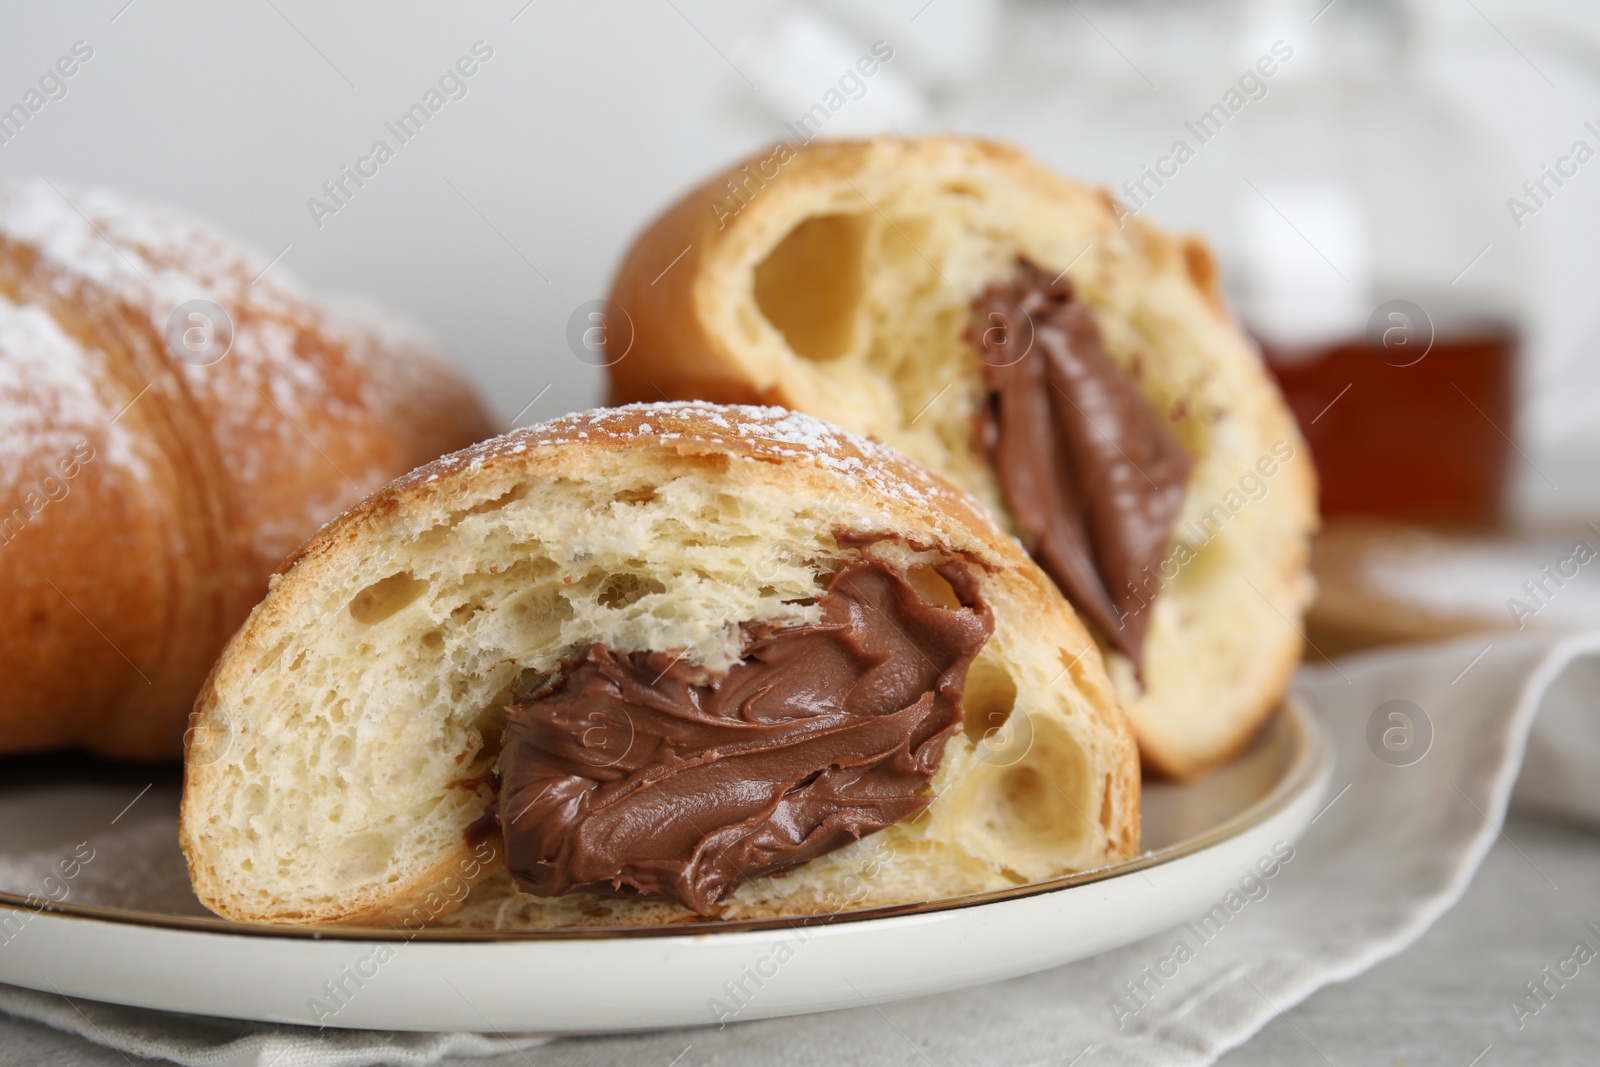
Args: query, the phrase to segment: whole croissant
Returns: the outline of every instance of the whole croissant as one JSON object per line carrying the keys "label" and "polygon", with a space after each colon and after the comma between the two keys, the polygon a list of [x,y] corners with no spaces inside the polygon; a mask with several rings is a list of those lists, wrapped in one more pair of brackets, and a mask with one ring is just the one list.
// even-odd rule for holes
{"label": "whole croissant", "polygon": [[0,678],[0,753],[78,746],[120,758],[178,757],[190,705],[219,649],[263,593],[278,562],[323,523],[400,473],[493,433],[489,418],[468,386],[441,362],[429,343],[370,312],[334,311],[309,299],[277,264],[190,220],[100,191],[79,191],[42,180],[0,187]]}

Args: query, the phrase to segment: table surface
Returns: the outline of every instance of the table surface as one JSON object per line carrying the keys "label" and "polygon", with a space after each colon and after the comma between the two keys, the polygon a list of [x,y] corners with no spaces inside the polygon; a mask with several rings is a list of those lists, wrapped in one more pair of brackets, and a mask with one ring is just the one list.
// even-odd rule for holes
{"label": "table surface", "polygon": [[[1570,955],[1580,939],[1600,950],[1600,940],[1584,926],[1592,920],[1600,927],[1600,832],[1520,817],[1511,819],[1463,900],[1411,948],[1348,982],[1328,987],[1275,1020],[1244,1045],[1221,1057],[1221,1067],[1296,1064],[1498,1067],[1509,1064],[1592,1064],[1600,1061],[1600,965],[1583,967],[1538,1010],[1518,1021],[1508,1004],[1528,982]],[[128,1067],[128,1057],[42,1026],[0,1016],[0,1066]],[[530,1056],[541,1067],[636,1064],[626,1037],[564,1043],[535,1050]],[[737,1063],[735,1058],[717,1055],[712,1039],[679,1067]],[[523,1055],[459,1061],[477,1067],[512,1067],[529,1062]],[[1059,1067],[1073,1058],[1069,1049]]]}
{"label": "table surface", "polygon": [[1600,834],[1593,829],[1513,817],[1488,856],[1464,898],[1415,945],[1350,981],[1326,987],[1219,1060],[1220,1067],[1296,1064],[1448,1065],[1452,1067],[1500,1067],[1511,1064],[1600,1064],[1600,965],[1584,966],[1562,989],[1549,982],[1553,997],[1535,1014],[1518,1019],[1509,1004],[1525,985],[1570,956],[1579,940],[1600,952],[1600,940],[1584,926],[1592,920],[1600,928]]}

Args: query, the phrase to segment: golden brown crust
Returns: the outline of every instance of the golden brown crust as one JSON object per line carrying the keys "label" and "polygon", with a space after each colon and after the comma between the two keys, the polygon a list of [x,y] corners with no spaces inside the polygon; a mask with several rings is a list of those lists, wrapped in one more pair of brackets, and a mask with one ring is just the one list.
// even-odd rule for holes
{"label": "golden brown crust", "polygon": [[[882,169],[957,164],[993,168],[1028,189],[1065,199],[1098,218],[1095,226],[1105,235],[1124,228],[1151,260],[1183,263],[1220,318],[1227,320],[1209,250],[1197,236],[1176,240],[1133,216],[1119,221],[1119,205],[1107,192],[1078,184],[1040,167],[1015,146],[979,138],[933,136],[814,142],[797,151],[785,145],[757,153],[711,177],[662,212],[634,241],[614,278],[610,300],[628,314],[633,332],[630,348],[609,365],[609,402],[614,404],[671,399],[702,399],[722,403],[758,403],[794,407],[792,389],[769,368],[753,367],[740,358],[720,332],[708,328],[704,307],[720,267],[739,256],[762,214],[775,209],[780,198],[802,196]],[[730,220],[727,187],[767,159],[783,159],[773,180],[762,185]]]}
{"label": "golden brown crust", "polygon": [[[463,492],[461,477],[509,480],[521,474],[515,456],[553,473],[596,453],[630,453],[661,449],[688,456],[743,458],[774,464],[787,464],[803,453],[863,480],[876,490],[901,496],[906,506],[924,506],[964,529],[995,559],[1026,560],[1013,540],[997,535],[987,514],[971,498],[899,453],[814,420],[773,408],[734,407],[732,414],[711,402],[665,403],[655,402],[574,414],[492,438],[436,459],[406,473],[334,519],[281,564],[280,574],[330,550],[334,544],[352,543],[380,527],[383,517],[409,508],[444,505]],[[798,428],[793,436],[783,436],[789,422]]]}
{"label": "golden brown crust", "polygon": [[[990,176],[1009,190],[1007,204],[1050,204],[1052,221],[1073,232],[1062,265],[1081,247],[1082,262],[1071,271],[1082,292],[1119,322],[1118,343],[1141,344],[1157,330],[1206,338],[1230,393],[1191,404],[1188,392],[1209,372],[1192,356],[1161,390],[1181,397],[1172,410],[1219,423],[1245,410],[1255,451],[1228,459],[1240,467],[1225,474],[1235,480],[1276,441],[1298,447],[1300,459],[1277,475],[1268,507],[1281,512],[1271,575],[1256,575],[1260,626],[1280,628],[1260,643],[1256,667],[1222,699],[1213,693],[1196,693],[1192,714],[1212,717],[1208,731],[1192,731],[1173,707],[1182,697],[1145,702],[1129,676],[1124,697],[1148,767],[1176,778],[1190,778],[1236,754],[1277,707],[1301,654],[1295,619],[1309,598],[1305,542],[1315,523],[1315,480],[1297,427],[1222,301],[1217,266],[1202,239],[1170,236],[1121,209],[1113,197],[1050,172],[1013,147],[971,138],[937,136],[825,142],[765,151],[716,175],[666,209],[635,241],[613,281],[612,299],[632,320],[633,344],[609,366],[611,401],[693,398],[770,403],[811,412],[863,431],[848,415],[866,401],[839,401],[839,379],[825,377],[808,361],[774,356],[766,322],[742,339],[729,306],[745,307],[736,291],[786,228],[804,217],[862,209],[866,189],[886,190],[894,172],[959,181],[963,173]],[[727,191],[731,182],[743,190],[736,211]],[[981,490],[951,473],[951,477],[994,504]],[[1229,627],[1231,620],[1219,617],[1203,625]],[[1144,373],[1161,374],[1146,361]]]}
{"label": "golden brown crust", "polygon": [[[711,464],[758,463],[777,470],[792,494],[821,499],[844,483],[872,496],[886,516],[910,530],[929,531],[982,569],[985,581],[997,582],[1040,631],[1062,637],[1063,684],[1082,694],[1114,759],[1103,769],[1109,788],[1102,831],[1108,861],[1133,856],[1139,844],[1139,768],[1136,748],[1091,638],[1039,569],[971,498],[895,452],[809,418],[779,409],[661,403],[600,410],[568,417],[492,439],[436,460],[395,480],[330,522],[295,553],[273,579],[271,591],[229,642],[195,703],[196,725],[222,717],[226,696],[250,686],[265,659],[290,633],[305,627],[335,577],[359,560],[504,494],[527,481],[577,476],[618,454],[653,477],[686,460]],[[199,899],[226,916],[252,921],[378,924],[403,921],[441,880],[460,879],[473,854],[466,840],[417,875],[355,893],[325,907],[264,910],[236,897],[219,876],[204,826],[207,808],[226,783],[218,767],[190,752],[179,833]],[[474,885],[493,874],[491,861],[465,879]]]}
{"label": "golden brown crust", "polygon": [[[417,339],[328,312],[282,279],[282,270],[197,224],[104,194],[29,183],[0,188],[0,402],[17,417],[1,434],[0,517],[8,522],[0,549],[0,629],[30,639],[0,643],[0,670],[9,681],[0,702],[0,753],[78,745],[124,759],[176,757],[193,693],[223,642],[263,592],[268,571],[325,518],[398,473],[494,431],[472,391]],[[178,359],[164,339],[169,314],[191,298],[224,307],[234,329],[231,349],[208,365]]]}

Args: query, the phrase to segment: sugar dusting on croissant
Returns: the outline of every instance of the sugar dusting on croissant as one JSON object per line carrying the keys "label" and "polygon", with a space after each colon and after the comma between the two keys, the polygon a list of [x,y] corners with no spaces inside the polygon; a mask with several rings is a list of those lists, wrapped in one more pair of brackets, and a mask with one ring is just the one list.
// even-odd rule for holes
{"label": "sugar dusting on croissant", "polygon": [[9,636],[0,646],[0,753],[78,745],[121,758],[177,756],[190,704],[213,657],[264,590],[278,561],[324,522],[394,476],[493,432],[484,408],[424,336],[371,313],[336,310],[311,300],[270,257],[246,250],[203,224],[111,194],[39,180],[0,187],[0,630]]}

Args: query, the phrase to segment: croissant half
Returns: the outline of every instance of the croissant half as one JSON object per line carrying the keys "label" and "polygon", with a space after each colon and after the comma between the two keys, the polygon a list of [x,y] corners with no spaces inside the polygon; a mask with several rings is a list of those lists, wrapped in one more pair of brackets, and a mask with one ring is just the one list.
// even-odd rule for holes
{"label": "croissant half", "polygon": [[1211,255],[1197,238],[1172,238],[1123,210],[1108,195],[1057,176],[1010,147],[962,137],[886,138],[780,147],[716,176],[671,207],[640,236],[619,269],[611,295],[619,320],[608,355],[613,402],[674,398],[776,404],[808,412],[892,445],[974,495],[1027,544],[1096,633],[1148,765],[1181,778],[1199,773],[1237,752],[1278,703],[1301,652],[1300,617],[1312,591],[1305,561],[1315,517],[1315,480],[1307,451],[1255,348],[1225,312]]}
{"label": "croissant half", "polygon": [[969,497],[889,450],[802,415],[766,408],[657,403],[573,415],[450,455],[395,481],[325,528],[298,552],[224,652],[195,707],[180,831],[197,894],[215,912],[252,921],[567,927],[808,914],[961,895],[1106,865],[1138,847],[1138,755],[1094,643],[1046,577]]}

